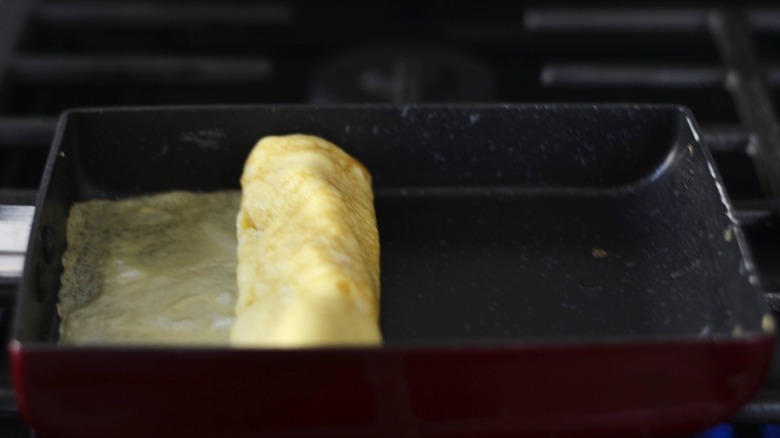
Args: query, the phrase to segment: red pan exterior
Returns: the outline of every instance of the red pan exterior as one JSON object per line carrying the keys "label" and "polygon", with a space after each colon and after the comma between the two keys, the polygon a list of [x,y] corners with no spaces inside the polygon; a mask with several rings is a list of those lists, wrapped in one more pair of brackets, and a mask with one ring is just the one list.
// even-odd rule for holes
{"label": "red pan exterior", "polygon": [[768,335],[719,340],[577,343],[500,346],[472,346],[282,351],[276,350],[183,349],[61,348],[10,345],[17,401],[24,417],[43,437],[234,436],[395,436],[549,436],[614,437],[687,434],[727,418],[760,387],[767,371],[773,343]]}

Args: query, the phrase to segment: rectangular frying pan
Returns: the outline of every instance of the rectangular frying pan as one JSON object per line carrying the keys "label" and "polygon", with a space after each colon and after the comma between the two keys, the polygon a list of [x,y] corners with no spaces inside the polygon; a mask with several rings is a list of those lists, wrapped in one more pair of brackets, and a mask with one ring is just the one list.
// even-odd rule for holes
{"label": "rectangular frying pan", "polygon": [[[62,116],[39,194],[10,350],[18,405],[27,421],[43,436],[312,436],[491,436],[502,435],[639,436],[690,433],[728,417],[762,385],[772,349],[773,322],[751,280],[754,271],[710,155],[701,145],[696,125],[687,109],[671,106],[599,105],[364,106],[298,106],[200,107],[75,110]],[[75,201],[100,198],[115,199],[178,189],[201,191],[236,188],[245,157],[260,136],[296,132],[318,135],[336,143],[363,162],[373,174],[382,251],[382,327],[387,344],[380,348],[316,348],[299,350],[58,345],[56,308],[68,210]]]}

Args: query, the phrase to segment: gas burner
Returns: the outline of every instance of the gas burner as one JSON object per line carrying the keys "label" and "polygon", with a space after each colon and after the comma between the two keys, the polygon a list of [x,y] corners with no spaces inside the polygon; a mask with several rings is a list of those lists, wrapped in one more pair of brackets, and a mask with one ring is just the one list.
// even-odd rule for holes
{"label": "gas burner", "polygon": [[324,63],[315,71],[310,100],[314,103],[350,103],[355,102],[386,103],[454,102],[484,102],[492,99],[493,76],[487,65],[475,57],[456,50],[436,46],[415,44],[411,45],[371,45],[348,51]]}

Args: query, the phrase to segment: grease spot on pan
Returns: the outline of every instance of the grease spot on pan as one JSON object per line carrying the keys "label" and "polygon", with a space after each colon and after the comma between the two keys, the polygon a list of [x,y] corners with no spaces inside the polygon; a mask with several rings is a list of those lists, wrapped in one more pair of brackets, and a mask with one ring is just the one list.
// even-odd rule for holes
{"label": "grease spot on pan", "polygon": [[774,318],[771,314],[765,314],[762,319],[761,325],[764,332],[770,334],[774,334],[776,329]]}
{"label": "grease spot on pan", "polygon": [[701,265],[701,260],[697,259],[690,264],[677,271],[671,273],[670,275],[672,279],[677,279],[698,269]]}
{"label": "grease spot on pan", "polygon": [[221,148],[222,141],[226,136],[223,130],[216,129],[205,129],[207,130],[189,131],[184,132],[179,136],[179,140],[192,144],[200,149],[209,150],[217,150]]}
{"label": "grease spot on pan", "polygon": [[733,230],[731,226],[726,226],[728,227],[724,230],[723,237],[724,241],[729,242],[733,240]]}

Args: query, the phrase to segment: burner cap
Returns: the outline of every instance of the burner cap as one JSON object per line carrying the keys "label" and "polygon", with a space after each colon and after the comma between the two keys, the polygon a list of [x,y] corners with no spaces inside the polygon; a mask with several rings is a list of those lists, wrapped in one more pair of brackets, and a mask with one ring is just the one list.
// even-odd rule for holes
{"label": "burner cap", "polygon": [[481,102],[490,100],[493,82],[489,68],[480,60],[452,49],[419,45],[401,46],[376,45],[350,51],[324,63],[315,73],[312,88],[311,102],[316,103],[408,103],[431,102]]}

